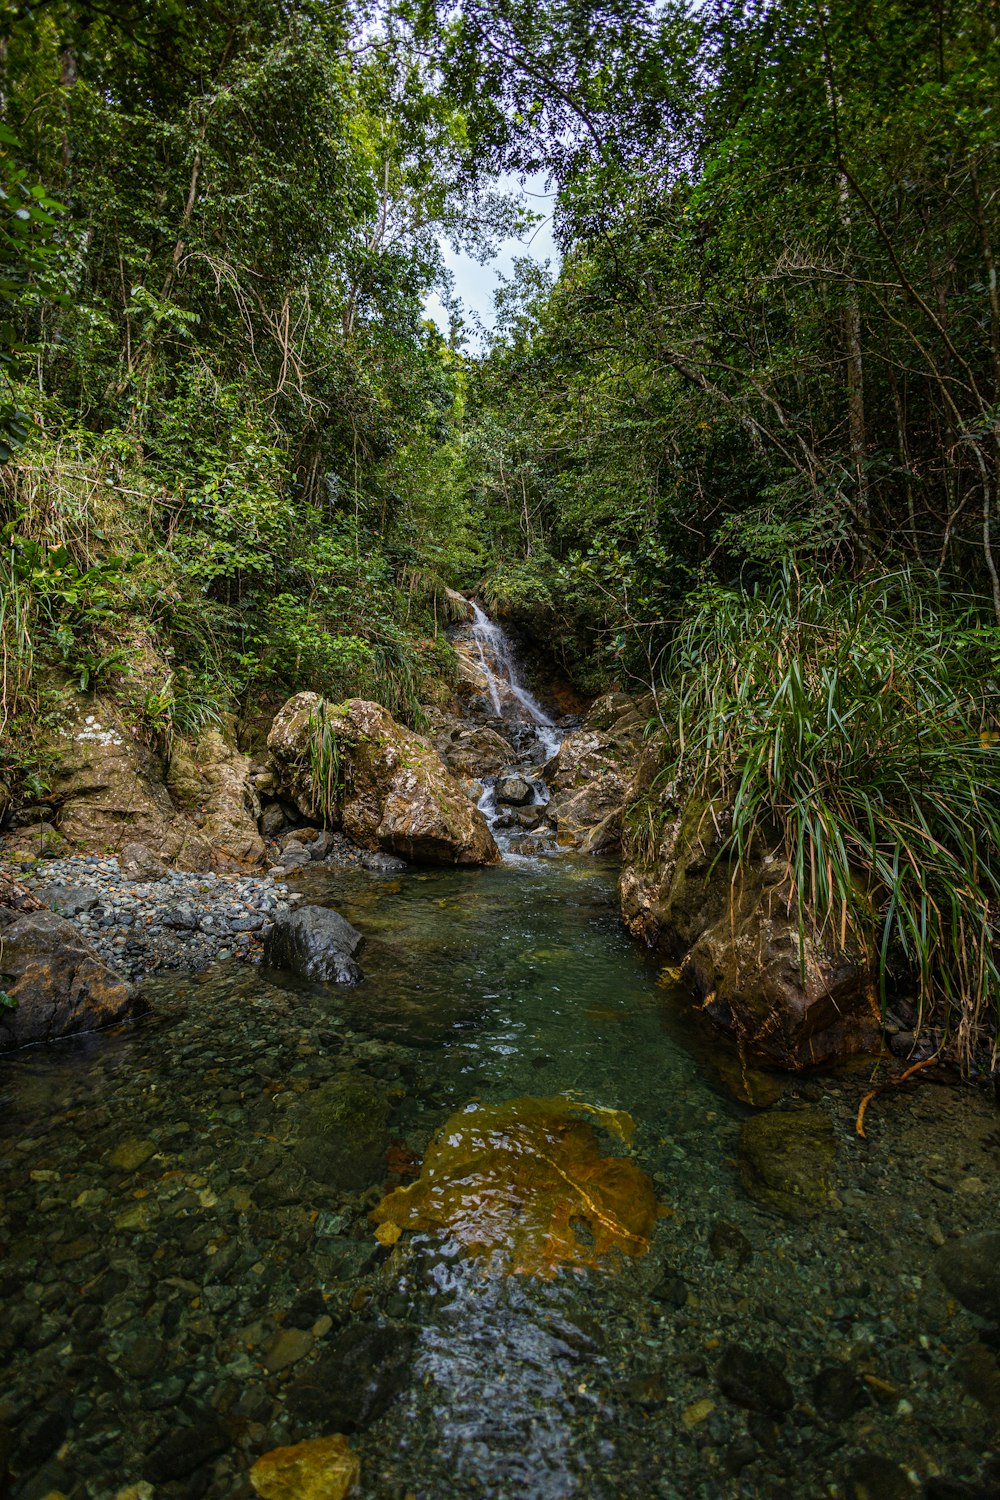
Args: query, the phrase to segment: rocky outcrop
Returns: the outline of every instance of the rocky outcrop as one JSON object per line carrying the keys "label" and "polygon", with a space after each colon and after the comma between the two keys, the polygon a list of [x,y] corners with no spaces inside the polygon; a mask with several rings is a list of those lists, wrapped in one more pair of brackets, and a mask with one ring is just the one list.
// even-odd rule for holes
{"label": "rocky outcrop", "polygon": [[569,733],[542,773],[552,793],[547,811],[549,820],[554,824],[560,844],[597,852],[617,847],[621,841],[622,819],[636,775],[651,704],[637,702],[623,693],[611,693],[596,701],[579,729]]}
{"label": "rocky outcrop", "polygon": [[[351,840],[363,848],[395,855],[414,862],[436,865],[484,865],[499,862],[500,855],[487,824],[428,740],[396,723],[385,707],[362,700],[351,700],[341,705],[325,707],[327,729],[336,747],[338,782],[332,818]],[[267,742],[279,785],[307,817],[315,814],[318,800],[310,756],[310,739],[323,703],[315,694],[302,693],[287,702],[275,719]]]}
{"label": "rocky outcrop", "polygon": [[496,773],[513,764],[517,757],[517,752],[509,740],[489,726],[473,726],[468,721],[433,709],[431,716],[430,739],[447,766],[458,775],[474,778]]}
{"label": "rocky outcrop", "polygon": [[167,772],[166,785],[174,804],[187,814],[217,855],[242,864],[259,862],[264,856],[264,843],[258,830],[260,803],[251,779],[250,759],[235,748],[235,731],[227,739],[219,728],[204,730],[194,743],[179,742],[175,744]]}
{"label": "rocky outcrop", "polygon": [[801,940],[797,905],[790,893],[783,857],[762,847],[755,861],[741,871],[728,857],[720,857],[728,821],[726,805],[699,798],[682,798],[675,787],[658,800],[662,824],[653,850],[629,849],[619,888],[624,919],[631,931],[682,964],[684,976],[703,997],[702,1009],[755,1053],[781,1066],[795,1068],[829,1062],[870,1050],[879,1040],[879,1018],[870,971],[851,953],[833,953],[807,930]]}
{"label": "rocky outcrop", "polygon": [[52,803],[57,808],[59,831],[77,850],[87,852],[118,852],[126,843],[137,842],[184,869],[195,870],[210,867],[214,852],[208,839],[183,818],[179,818],[165,783],[165,768],[160,757],[143,744],[101,703],[86,701],[66,723],[58,741],[50,778]]}
{"label": "rocky outcrop", "polygon": [[278,915],[265,941],[263,958],[268,966],[286,970],[311,981],[353,984],[360,979],[361,973],[353,958],[362,941],[362,935],[336,911],[321,907],[308,907]]}
{"label": "rocky outcrop", "polygon": [[0,909],[0,1052],[114,1024],[127,1016],[131,1008],[134,990],[117,972],[106,965],[92,945],[83,938],[71,922],[49,910],[19,913],[7,905]]}

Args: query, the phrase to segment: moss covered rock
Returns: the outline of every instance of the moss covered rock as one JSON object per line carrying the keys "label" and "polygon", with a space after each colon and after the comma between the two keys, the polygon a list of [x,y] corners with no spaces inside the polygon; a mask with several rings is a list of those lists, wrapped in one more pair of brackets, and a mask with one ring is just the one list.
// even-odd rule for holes
{"label": "moss covered rock", "polygon": [[792,1112],[767,1112],[756,1115],[744,1122],[740,1136],[737,1155],[740,1180],[748,1195],[763,1206],[790,1218],[812,1217],[833,1206],[831,1178],[836,1156],[833,1126],[828,1117],[817,1110],[806,1109]]}
{"label": "moss covered rock", "polygon": [[389,1144],[388,1127],[389,1105],[378,1085],[371,1078],[358,1074],[343,1074],[309,1093],[300,1122],[297,1154],[301,1163],[313,1178],[331,1187],[347,1190],[362,1188],[381,1180],[386,1172],[385,1153]]}

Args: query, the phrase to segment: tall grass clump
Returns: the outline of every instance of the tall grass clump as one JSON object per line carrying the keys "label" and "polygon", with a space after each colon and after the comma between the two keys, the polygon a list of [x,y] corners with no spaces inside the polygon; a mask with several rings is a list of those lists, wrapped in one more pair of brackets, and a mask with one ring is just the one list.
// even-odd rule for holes
{"label": "tall grass clump", "polygon": [[707,585],[694,596],[692,613],[674,641],[667,678],[678,734],[678,774],[692,791],[725,797],[733,813],[726,851],[744,865],[762,842],[783,848],[802,939],[808,931],[835,950],[860,952],[878,973],[883,1001],[890,980],[913,983],[922,1020],[944,1025],[964,1059],[990,1037],[995,1061],[1000,979],[993,924],[1000,913],[1000,746],[996,673],[1000,644],[997,629],[981,622],[974,602],[949,600],[927,576],[906,571],[861,579],[810,577],[790,567],[771,584],[750,590]]}
{"label": "tall grass clump", "polygon": [[319,817],[325,826],[335,821],[338,798],[343,787],[343,771],[341,749],[328,705],[323,701],[310,714],[307,726],[307,751],[312,790],[312,815]]}

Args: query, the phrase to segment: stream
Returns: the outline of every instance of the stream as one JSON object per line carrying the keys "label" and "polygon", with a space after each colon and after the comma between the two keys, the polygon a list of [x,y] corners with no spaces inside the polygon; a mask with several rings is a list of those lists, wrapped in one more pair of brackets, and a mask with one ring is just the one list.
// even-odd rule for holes
{"label": "stream", "polygon": [[[754,1113],[738,1058],[700,1020],[662,967],[628,939],[618,918],[613,867],[566,854],[473,872],[308,870],[290,882],[311,900],[336,907],[365,934],[359,987],[314,986],[232,961],[197,977],[148,980],[149,1014],[127,1028],[21,1053],[1,1065],[0,1135],[4,1382],[0,1398],[0,1440],[15,1500],[250,1498],[249,1466],[270,1448],[344,1431],[362,1458],[360,1495],[371,1500],[711,1500],[732,1496],[954,1497],[995,1494],[1000,1385],[995,1326],[962,1307],[936,1274],[943,1252],[997,1221],[1000,1120],[987,1095],[927,1082],[876,1101],[862,1142],[853,1127],[871,1064],[830,1077],[753,1076],[754,1097],[774,1114],[807,1111],[832,1126],[831,1191],[812,1217],[790,1219],[770,1210],[741,1180],[741,1130]],[[628,1157],[660,1205],[648,1247],[536,1273],[472,1253],[448,1229],[404,1227],[396,1242],[379,1243],[371,1214],[385,1194],[415,1181],[421,1159],[447,1123],[452,1141],[476,1111],[555,1096],[631,1116],[636,1128],[628,1146],[594,1127],[603,1157]],[[515,1209],[499,1233],[524,1230]]]}

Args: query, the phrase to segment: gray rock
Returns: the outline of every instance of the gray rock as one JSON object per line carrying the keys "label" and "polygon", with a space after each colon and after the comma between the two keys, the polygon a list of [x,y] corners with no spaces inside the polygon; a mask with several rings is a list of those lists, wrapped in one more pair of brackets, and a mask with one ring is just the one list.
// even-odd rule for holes
{"label": "gray rock", "polygon": [[324,1431],[351,1433],[365,1429],[384,1413],[408,1379],[415,1337],[411,1329],[357,1323],[338,1334],[317,1362],[291,1386],[286,1398],[287,1408],[304,1433],[318,1423]]}
{"label": "gray rock", "polygon": [[529,782],[521,776],[513,775],[504,778],[498,782],[495,792],[496,802],[519,807],[527,805],[532,801],[534,794],[533,790]]}
{"label": "gray rock", "polygon": [[98,896],[90,889],[60,885],[48,885],[42,893],[50,909],[67,918],[72,918],[91,911],[98,905]]}
{"label": "gray rock", "polygon": [[265,940],[263,962],[270,967],[284,969],[308,980],[354,984],[361,978],[361,972],[352,959],[362,941],[362,935],[336,911],[318,906],[308,906],[295,911],[279,913]]}
{"label": "gray rock", "polygon": [[368,853],[361,860],[362,867],[372,872],[389,874],[403,872],[407,867],[406,861],[400,857],[385,853]]}
{"label": "gray rock", "polygon": [[275,839],[287,825],[287,818],[279,802],[271,802],[263,810],[259,823],[261,833],[265,839]]}
{"label": "gray rock", "polygon": [[196,930],[199,926],[201,918],[200,914],[190,903],[182,902],[175,907],[164,912],[161,918],[162,925],[168,929],[181,931]]}
{"label": "gray rock", "polygon": [[152,882],[159,881],[167,877],[168,869],[164,861],[157,857],[149,847],[140,842],[130,842],[125,845],[119,855],[119,867],[123,875],[129,879],[142,882]]}

